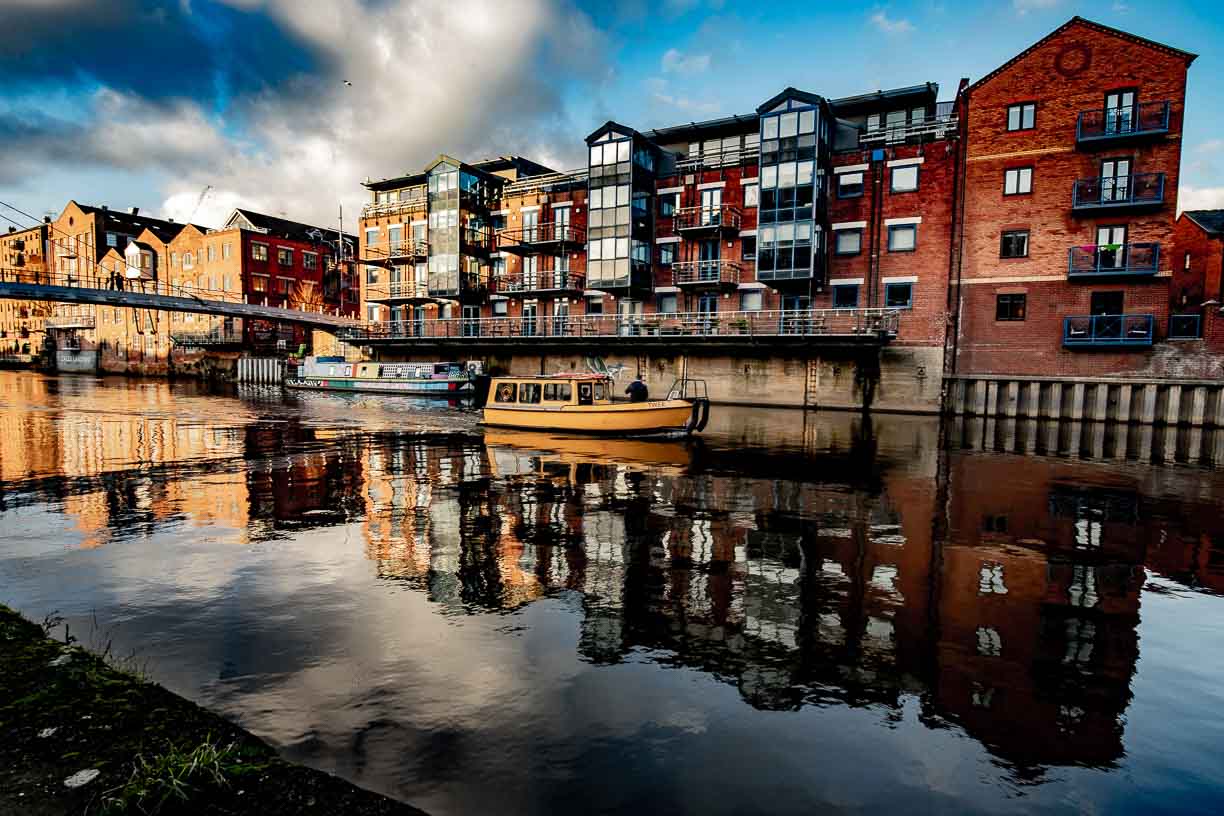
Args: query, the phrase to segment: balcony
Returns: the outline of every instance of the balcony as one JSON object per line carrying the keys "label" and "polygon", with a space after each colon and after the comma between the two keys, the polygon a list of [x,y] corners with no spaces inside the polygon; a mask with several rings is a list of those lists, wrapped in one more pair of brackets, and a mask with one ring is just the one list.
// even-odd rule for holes
{"label": "balcony", "polygon": [[498,232],[497,244],[499,249],[519,255],[527,255],[544,253],[557,255],[584,250],[586,238],[584,230],[566,223],[548,222],[534,225],[504,229]]}
{"label": "balcony", "polygon": [[426,295],[432,299],[458,301],[464,303],[473,303],[482,301],[495,291],[495,287],[485,275],[465,272],[456,276],[454,272],[431,275]]}
{"label": "balcony", "polygon": [[59,330],[82,329],[91,329],[95,328],[95,317],[91,315],[68,315],[64,316],[50,316],[45,319],[45,328]]}
{"label": "balcony", "polygon": [[654,286],[650,267],[642,265],[632,266],[630,269],[617,273],[588,270],[587,288],[620,296],[650,292]]}
{"label": "balcony", "polygon": [[212,331],[203,332],[171,333],[171,339],[176,347],[192,347],[203,348],[233,346],[243,345],[244,340],[243,331],[234,329],[221,329]]}
{"label": "balcony", "polygon": [[1170,101],[1157,101],[1116,108],[1106,108],[1083,111],[1078,116],[1076,131],[1077,144],[1084,146],[1106,146],[1129,140],[1163,135],[1169,132]]}
{"label": "balcony", "polygon": [[428,198],[425,186],[421,186],[408,195],[397,200],[365,204],[360,214],[362,219],[381,216],[395,215],[414,210],[425,210],[428,205]]}
{"label": "balcony", "polygon": [[734,289],[741,281],[741,267],[738,261],[715,259],[713,260],[679,261],[672,264],[673,284],[679,287],[695,289]]}
{"label": "balcony", "polygon": [[411,281],[395,281],[367,286],[366,301],[384,303],[404,301],[427,301],[432,299],[427,285]]}
{"label": "balcony", "polygon": [[483,254],[488,254],[493,250],[494,238],[492,231],[484,228],[466,226],[459,229],[461,248],[461,252],[479,252]]}
{"label": "balcony", "polygon": [[506,276],[500,278],[497,285],[498,292],[506,295],[575,294],[584,290],[585,276],[579,273],[560,271],[542,271],[535,274]]}
{"label": "balcony", "polygon": [[1121,314],[1117,315],[1087,315],[1065,317],[1063,329],[1063,347],[1075,349],[1088,348],[1148,348],[1153,342],[1154,318],[1153,314]]}
{"label": "balcony", "polygon": [[681,233],[690,232],[698,232],[739,231],[741,222],[741,214],[739,209],[731,205],[723,205],[686,207],[676,210],[674,220],[675,229]]}
{"label": "balcony", "polygon": [[1068,280],[1094,279],[1109,277],[1132,277],[1149,278],[1155,276],[1158,271],[1160,246],[1159,242],[1105,245],[1092,245],[1073,247],[1069,250]]}
{"label": "balcony", "polygon": [[954,102],[942,102],[937,104],[934,114],[919,120],[891,125],[886,124],[882,127],[862,132],[859,137],[860,147],[880,147],[891,145],[944,139],[957,135],[958,121]]}
{"label": "balcony", "polygon": [[1145,173],[1128,176],[1089,178],[1079,179],[1074,183],[1072,212],[1085,212],[1131,210],[1160,207],[1164,201],[1165,173]]}
{"label": "balcony", "polygon": [[412,262],[426,258],[428,254],[428,242],[424,240],[401,240],[403,241],[370,243],[365,246],[364,257],[358,259],[360,263],[380,265],[387,265],[394,261]]}
{"label": "balcony", "polygon": [[725,150],[704,151],[699,154],[679,158],[676,162],[676,173],[680,174],[696,172],[707,169],[718,169],[743,165],[754,165],[758,163],[759,153],[757,146],[745,149],[733,148]]}

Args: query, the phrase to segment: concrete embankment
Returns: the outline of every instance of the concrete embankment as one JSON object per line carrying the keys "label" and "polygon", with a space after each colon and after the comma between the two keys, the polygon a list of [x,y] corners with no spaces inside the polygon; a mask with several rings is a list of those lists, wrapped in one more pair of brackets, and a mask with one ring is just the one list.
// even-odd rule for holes
{"label": "concrete embankment", "polygon": [[332,775],[284,762],[269,745],[226,720],[75,645],[48,637],[54,622],[36,625],[0,604],[0,813],[45,815],[134,813],[195,814],[422,814],[417,809],[361,789]]}

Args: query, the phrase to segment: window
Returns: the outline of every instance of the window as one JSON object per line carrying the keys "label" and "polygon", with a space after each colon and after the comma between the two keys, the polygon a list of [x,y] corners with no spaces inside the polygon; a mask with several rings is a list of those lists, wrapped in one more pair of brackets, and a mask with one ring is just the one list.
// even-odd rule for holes
{"label": "window", "polygon": [[676,243],[668,243],[666,244],[661,244],[659,248],[659,262],[663,265],[669,265],[675,262]]}
{"label": "window", "polygon": [[1003,231],[1001,238],[1000,258],[1023,258],[1028,256],[1029,236],[1029,230]]}
{"label": "window", "polygon": [[678,204],[679,194],[673,193],[660,195],[659,201],[659,213],[660,217],[674,217]]}
{"label": "window", "polygon": [[315,253],[303,252],[303,265],[306,270],[316,270],[318,267],[318,255]]}
{"label": "window", "polygon": [[569,383],[546,383],[543,388],[543,399],[546,401],[552,401],[569,402],[572,397],[572,385]]}
{"label": "window", "polygon": [[222,259],[229,259],[231,256],[231,245],[228,241],[222,244]]}
{"label": "window", "polygon": [[604,313],[602,297],[591,297],[586,300],[586,306],[585,313],[588,315],[601,315]]}
{"label": "window", "polygon": [[256,292],[266,292],[268,288],[269,277],[258,275],[254,275],[251,279],[252,290]]}
{"label": "window", "polygon": [[763,307],[763,293],[759,290],[745,291],[741,294],[741,302],[740,307],[742,311],[760,311]]}
{"label": "window", "polygon": [[497,300],[492,302],[492,313],[494,317],[504,317],[508,315],[508,301],[504,300]]}
{"label": "window", "polygon": [[106,245],[109,247],[118,247],[118,235],[114,233],[107,232],[105,237],[106,239]]}
{"label": "window", "polygon": [[519,401],[523,403],[538,404],[541,400],[541,393],[542,389],[540,383],[521,383],[519,386]]}
{"label": "window", "polygon": [[885,283],[885,306],[888,308],[912,308],[913,283],[909,282],[901,283]]}
{"label": "window", "polygon": [[1021,321],[1025,320],[1026,300],[1026,294],[997,294],[996,321]]}
{"label": "window", "polygon": [[919,165],[909,165],[905,166],[893,167],[891,173],[891,182],[890,191],[894,193],[916,191],[918,187]]}
{"label": "window", "polygon": [[1005,173],[1005,184],[1004,195],[1012,195],[1029,194],[1032,190],[1032,181],[1033,167],[1028,167],[1007,169]]}
{"label": "window", "polygon": [[1030,102],[1013,105],[1007,108],[1007,131],[1015,131],[1033,129],[1035,125],[1035,103]]}
{"label": "window", "polygon": [[678,304],[678,298],[676,294],[669,293],[658,295],[657,306],[658,313],[663,314],[673,314],[677,312]]}
{"label": "window", "polygon": [[916,247],[916,238],[917,226],[912,224],[905,225],[892,225],[888,227],[888,251],[893,252],[903,252],[914,251]]}
{"label": "window", "polygon": [[746,260],[752,260],[756,258],[756,236],[741,236],[741,259]]}
{"label": "window", "polygon": [[743,185],[744,208],[757,206],[759,198],[759,189],[756,183]]}
{"label": "window", "polygon": [[499,403],[514,403],[517,399],[517,389],[515,384],[502,382],[504,383],[499,384],[495,392],[495,401]]}
{"label": "window", "polygon": [[864,175],[861,171],[851,173],[842,173],[837,176],[838,182],[837,197],[843,199],[847,198],[860,197],[863,195],[863,189]]}
{"label": "window", "polygon": [[170,265],[172,268],[178,265],[178,256],[176,252],[171,252],[169,255],[170,261]]}
{"label": "window", "polygon": [[215,261],[216,257],[215,250],[216,249],[215,245],[210,244],[207,248],[207,261],[211,262]]}
{"label": "window", "polygon": [[193,253],[189,252],[185,252],[183,256],[183,269],[190,269],[194,268],[194,260]]}
{"label": "window", "polygon": [[837,309],[844,308],[856,308],[858,305],[859,289],[859,285],[855,284],[838,284],[834,283],[832,287],[833,299],[833,308]]}
{"label": "window", "polygon": [[251,245],[251,259],[257,261],[267,261],[268,257],[268,248],[267,244],[253,243]]}
{"label": "window", "polygon": [[838,255],[856,255],[860,253],[861,247],[862,229],[845,229],[835,231],[835,253]]}
{"label": "window", "polygon": [[288,248],[278,247],[277,250],[277,258],[279,266],[293,266],[293,250]]}

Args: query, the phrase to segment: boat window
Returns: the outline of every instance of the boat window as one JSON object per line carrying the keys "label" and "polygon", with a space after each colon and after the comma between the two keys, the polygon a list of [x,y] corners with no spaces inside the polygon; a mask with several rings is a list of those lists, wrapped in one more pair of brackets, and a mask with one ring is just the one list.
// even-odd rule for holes
{"label": "boat window", "polygon": [[541,385],[538,383],[521,383],[519,387],[519,401],[522,403],[539,403],[541,400]]}
{"label": "boat window", "polygon": [[606,391],[604,383],[594,383],[594,397],[596,401],[598,401],[606,399]]}
{"label": "boat window", "polygon": [[570,383],[549,383],[544,385],[543,397],[545,401],[556,401],[569,402],[572,397],[572,387]]}
{"label": "boat window", "polygon": [[495,395],[495,401],[499,403],[512,403],[516,402],[516,388],[514,383],[506,382],[502,382],[497,387]]}

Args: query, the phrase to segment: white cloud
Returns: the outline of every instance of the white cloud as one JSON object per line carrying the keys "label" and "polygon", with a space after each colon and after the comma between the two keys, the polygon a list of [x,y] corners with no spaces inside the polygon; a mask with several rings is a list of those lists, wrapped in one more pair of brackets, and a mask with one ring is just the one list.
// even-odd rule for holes
{"label": "white cloud", "polygon": [[1024,15],[1031,11],[1051,9],[1060,4],[1061,0],[1013,0],[1013,7],[1018,14]]}
{"label": "white cloud", "polygon": [[870,17],[870,21],[877,29],[886,34],[891,35],[896,35],[909,33],[914,30],[914,26],[906,19],[900,19],[894,20],[888,17],[884,10],[874,12]]}
{"label": "white cloud", "polygon": [[1179,190],[1178,201],[1178,211],[1208,209],[1224,209],[1224,187],[1195,187],[1188,185],[1182,185]]}
{"label": "white cloud", "polygon": [[647,79],[644,83],[651,100],[656,104],[673,111],[683,112],[689,115],[710,115],[721,111],[721,104],[716,101],[708,100],[704,101],[696,100],[682,94],[678,94],[672,91],[666,79],[654,77]]}
{"label": "white cloud", "polygon": [[1224,152],[1224,139],[1213,139],[1200,144],[1194,148],[1195,152],[1208,154],[1215,153]]}
{"label": "white cloud", "polygon": [[707,54],[685,54],[673,48],[668,50],[662,55],[661,68],[664,73],[689,74],[695,74],[705,72],[709,67],[711,57]]}
{"label": "white cloud", "polygon": [[1127,14],[1132,10],[1131,6],[1124,2],[1118,1],[1113,3],[1111,9],[1114,13],[1121,14]]}

